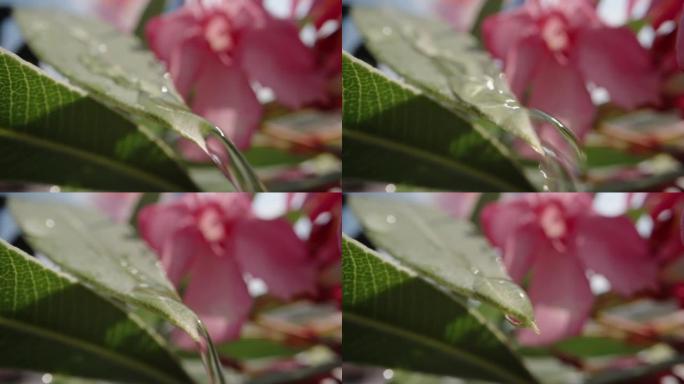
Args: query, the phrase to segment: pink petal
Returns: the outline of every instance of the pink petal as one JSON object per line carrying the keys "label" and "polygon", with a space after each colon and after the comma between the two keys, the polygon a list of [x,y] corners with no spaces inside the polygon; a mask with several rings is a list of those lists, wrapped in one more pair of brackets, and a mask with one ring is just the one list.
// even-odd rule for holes
{"label": "pink petal", "polygon": [[485,207],[482,212],[481,217],[482,230],[491,243],[501,249],[505,248],[507,240],[516,230],[518,226],[534,220],[534,218],[529,202],[523,199],[517,198],[510,200],[505,200],[490,204]]}
{"label": "pink petal", "polygon": [[155,18],[149,21],[146,27],[146,37],[150,48],[161,60],[165,61],[170,59],[174,49],[187,39],[200,34],[201,30],[190,8],[184,7],[178,11]]}
{"label": "pink petal", "polygon": [[169,72],[179,93],[190,103],[189,97],[193,87],[203,71],[203,64],[211,60],[214,54],[204,39],[198,36],[186,39],[172,50],[167,63]]}
{"label": "pink petal", "polygon": [[546,48],[544,42],[536,35],[521,39],[513,48],[508,51],[505,62],[505,72],[512,90],[519,98],[523,98],[528,87],[529,87],[536,72],[541,58],[545,53]]}
{"label": "pink petal", "polygon": [[463,32],[469,31],[472,27],[481,9],[484,4],[484,0],[438,0],[434,7],[434,12],[440,17],[451,25],[456,31]]}
{"label": "pink petal", "polygon": [[683,11],[679,21],[678,28],[676,44],[676,49],[677,61],[680,69],[684,69],[684,13]]}
{"label": "pink petal", "polygon": [[214,342],[221,342],[238,337],[242,325],[246,320],[250,312],[253,300],[249,294],[241,272],[234,260],[228,257],[221,257],[214,255],[203,255],[198,257],[191,273],[192,277],[184,296],[184,300],[199,316],[206,326]]}
{"label": "pink petal", "polygon": [[305,244],[294,232],[290,223],[283,219],[271,220],[250,219],[240,221],[236,226],[234,234],[235,242],[235,258],[243,270],[263,280],[267,285],[271,294],[283,298],[290,298],[295,295],[306,292],[313,292],[315,288],[315,266],[309,261]]}
{"label": "pink petal", "polygon": [[137,202],[141,195],[140,193],[93,193],[91,194],[94,205],[101,210],[114,221],[120,223],[126,222],[130,217]]}
{"label": "pink petal", "polygon": [[192,267],[193,261],[202,257],[207,257],[213,254],[209,245],[203,237],[201,233],[195,225],[190,225],[176,230],[171,235],[167,237],[160,251],[160,261],[169,279],[175,286],[179,286],[182,279],[189,272]]}
{"label": "pink petal", "polygon": [[169,203],[149,205],[142,209],[138,216],[138,225],[140,236],[154,249],[160,254],[163,247],[169,237],[172,237],[173,233],[180,228],[194,224],[190,213],[184,203],[180,201],[174,201]]}
{"label": "pink petal", "polygon": [[432,195],[438,207],[443,210],[451,216],[458,219],[469,218],[472,212],[480,198],[481,194],[479,193],[434,193]]}
{"label": "pink petal", "polygon": [[575,132],[581,138],[590,130],[596,111],[595,107],[587,90],[585,82],[579,70],[569,63],[561,63],[553,56],[547,53],[538,65],[538,70],[533,79],[531,94],[528,104],[529,107],[539,109],[560,120]]}
{"label": "pink petal", "polygon": [[660,84],[659,75],[653,66],[648,52],[641,46],[633,32],[626,28],[605,28],[582,29],[578,33],[575,52],[572,57],[587,80],[606,88],[610,94],[612,101],[625,108],[633,108],[646,103],[653,103],[658,101],[659,88]]}
{"label": "pink petal", "polygon": [[484,43],[493,56],[504,60],[509,54],[510,50],[514,48],[521,39],[531,35],[535,35],[537,27],[535,21],[525,7],[522,7],[513,11],[502,12],[489,17],[483,23],[482,28]]}
{"label": "pink petal", "polygon": [[205,62],[195,88],[196,94],[192,104],[193,110],[218,126],[241,149],[248,148],[252,137],[258,126],[262,116],[262,107],[257,99],[245,74],[236,66],[227,66],[220,61],[217,56]]}
{"label": "pink petal", "polygon": [[590,313],[594,299],[583,267],[579,261],[574,255],[566,254],[560,254],[547,247],[540,255],[535,262],[534,273],[528,293],[534,307],[535,319],[540,331],[539,335],[528,329],[522,330],[519,335],[520,342],[529,345],[540,345],[550,343],[579,334]]}
{"label": "pink petal", "polygon": [[89,0],[87,5],[94,6],[97,13],[102,19],[112,24],[122,31],[129,31],[133,30],[139,18],[147,5],[148,0],[99,0],[95,1]]}
{"label": "pink petal", "polygon": [[272,89],[280,103],[291,108],[300,108],[305,105],[319,101],[325,101],[327,92],[327,81],[316,67],[316,58],[313,50],[305,46],[300,39],[298,29],[293,23],[282,20],[270,20],[264,28],[253,29],[246,31],[242,38],[238,54],[243,68],[249,74],[249,78],[257,81],[263,85]]}
{"label": "pink petal", "polygon": [[622,295],[628,295],[647,288],[655,288],[657,277],[657,267],[654,260],[650,257],[646,240],[640,236],[631,220],[625,216],[613,217],[606,217],[595,215],[584,215],[577,218],[576,228],[578,232],[576,252],[587,268],[605,276],[610,282],[613,289]]}
{"label": "pink petal", "polygon": [[507,238],[503,251],[503,261],[509,274],[514,281],[522,282],[526,275],[533,265],[536,259],[540,257],[545,257],[546,255],[538,255],[538,250],[545,244],[546,238],[543,231],[538,223],[534,222],[529,222],[525,224],[517,226],[513,234]]}

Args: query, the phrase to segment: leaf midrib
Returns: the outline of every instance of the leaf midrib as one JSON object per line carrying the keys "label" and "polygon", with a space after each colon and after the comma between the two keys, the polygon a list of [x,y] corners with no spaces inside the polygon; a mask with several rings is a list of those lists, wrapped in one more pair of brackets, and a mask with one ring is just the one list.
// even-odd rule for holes
{"label": "leaf midrib", "polygon": [[146,183],[155,185],[164,191],[178,191],[184,189],[177,185],[170,183],[165,180],[147,172],[131,167],[124,163],[115,162],[104,156],[99,156],[95,153],[86,151],[59,143],[52,142],[32,135],[22,134],[10,129],[4,127],[0,127],[0,137],[4,137],[27,143],[30,145],[36,146],[81,159],[93,162],[110,169],[115,172],[125,174],[131,177],[142,181]]}
{"label": "leaf midrib", "polygon": [[381,322],[369,317],[363,315],[357,314],[345,309],[344,314],[344,321],[350,321],[358,325],[373,328],[380,333],[387,333],[402,338],[408,339],[432,349],[438,350],[444,353],[469,362],[473,365],[479,367],[485,371],[489,371],[493,374],[501,378],[503,382],[525,384],[530,382],[512,373],[503,369],[499,366],[468,352],[468,349],[460,349],[456,346],[451,344],[445,343],[437,339],[426,337],[407,329],[401,328],[389,323]]}
{"label": "leaf midrib", "polygon": [[5,326],[13,329],[17,331],[38,336],[43,338],[52,340],[69,346],[104,358],[141,373],[162,383],[176,384],[180,383],[164,372],[155,369],[121,354],[114,353],[95,344],[90,343],[44,328],[19,322],[2,316],[0,316],[0,326]]}
{"label": "leaf midrib", "polygon": [[498,190],[502,190],[514,192],[524,190],[519,187],[480,171],[463,163],[457,162],[447,156],[443,156],[423,150],[414,148],[404,144],[365,133],[358,130],[344,129],[343,135],[353,139],[372,144],[391,150],[422,159],[429,162],[432,162],[459,172],[467,174],[476,179],[480,180],[484,183],[488,184]]}

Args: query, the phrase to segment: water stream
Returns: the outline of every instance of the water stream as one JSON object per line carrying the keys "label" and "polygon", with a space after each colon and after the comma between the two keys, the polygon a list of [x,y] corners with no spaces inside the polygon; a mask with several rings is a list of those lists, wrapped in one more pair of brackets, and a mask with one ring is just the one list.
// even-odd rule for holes
{"label": "water stream", "polygon": [[197,330],[202,340],[198,344],[201,358],[207,374],[208,384],[226,384],[225,377],[223,373],[222,365],[217,351],[210,337],[205,325],[200,321],[198,319]]}

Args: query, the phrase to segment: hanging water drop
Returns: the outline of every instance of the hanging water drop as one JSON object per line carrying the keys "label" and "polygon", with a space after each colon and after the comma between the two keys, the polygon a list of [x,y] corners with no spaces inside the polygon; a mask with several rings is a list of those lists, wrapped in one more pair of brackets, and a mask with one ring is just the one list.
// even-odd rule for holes
{"label": "hanging water drop", "polygon": [[578,139],[570,129],[557,119],[539,110],[532,109],[528,111],[531,118],[544,126],[553,128],[565,141],[570,150],[563,150],[558,148],[557,145],[545,139],[543,135],[539,135],[540,137],[542,149],[539,153],[539,173],[541,177],[541,188],[543,191],[564,192],[573,192],[579,190],[579,182],[578,177],[585,161],[586,157],[580,147]]}
{"label": "hanging water drop", "polygon": [[522,321],[517,318],[513,315],[509,314],[506,314],[505,317],[506,321],[512,325],[516,327],[521,327],[523,323]]}
{"label": "hanging water drop", "polygon": [[204,324],[199,319],[198,322],[197,327],[199,338],[200,336],[201,341],[197,343],[200,353],[201,359],[207,373],[209,384],[226,384],[221,362],[217,351]]}

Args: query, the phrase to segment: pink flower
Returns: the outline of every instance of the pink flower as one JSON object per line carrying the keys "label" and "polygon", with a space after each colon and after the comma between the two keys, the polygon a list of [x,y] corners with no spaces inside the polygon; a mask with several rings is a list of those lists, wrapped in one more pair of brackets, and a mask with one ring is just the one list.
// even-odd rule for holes
{"label": "pink flower", "polygon": [[[333,300],[339,303],[341,288],[341,235],[342,213],[342,195],[338,193],[308,193],[304,194],[290,194],[288,201],[289,209],[295,211],[299,210],[307,217],[311,225],[311,230],[306,240],[311,264],[316,266],[318,272],[317,291],[314,298],[318,301],[326,301]],[[301,205],[294,202],[300,198],[302,199]]]}
{"label": "pink flower", "polygon": [[94,193],[90,194],[93,204],[102,211],[114,221],[120,223],[127,222],[133,213],[136,202],[141,198],[141,193]]}
{"label": "pink flower", "polygon": [[341,108],[342,104],[342,14],[341,0],[315,0],[309,12],[308,17],[312,22],[317,32],[317,38],[314,47],[314,51],[317,57],[317,66],[328,84],[327,90],[328,94],[327,102],[317,104],[324,108]]}
{"label": "pink flower", "polygon": [[590,313],[594,300],[587,276],[588,271],[601,274],[610,282],[613,290],[622,295],[630,295],[639,290],[656,287],[656,263],[649,257],[646,241],[639,235],[630,219],[625,216],[613,217],[599,216],[592,208],[592,197],[588,194],[525,194],[488,205],[483,211],[481,218],[483,231],[492,244],[502,251],[504,263],[513,279],[521,283],[530,274],[528,292],[535,309],[535,316],[541,333],[537,335],[527,329],[520,332],[520,341],[525,344],[547,344],[579,333]]}
{"label": "pink flower", "polygon": [[246,273],[264,281],[272,295],[287,300],[299,294],[314,292],[315,268],[308,260],[306,246],[295,234],[289,222],[283,219],[265,220],[255,217],[251,211],[251,199],[249,194],[232,193],[228,194],[188,194],[177,200],[145,207],[139,215],[139,228],[141,236],[157,253],[171,281],[178,286],[186,277],[188,281],[183,297],[188,306],[195,311],[206,325],[212,338],[219,342],[237,337],[250,312],[253,300],[248,292],[244,278]]}
{"label": "pink flower", "polygon": [[307,193],[301,209],[308,217],[312,225],[311,233],[308,239],[308,243],[312,258],[319,267],[325,268],[340,262],[341,258],[341,243],[342,195],[339,193]]}
{"label": "pink flower", "polygon": [[121,31],[130,32],[135,28],[139,18],[148,2],[148,0],[97,0],[95,1],[89,0],[89,6],[93,7],[96,14],[106,21],[115,26]]}
{"label": "pink flower", "polygon": [[272,90],[279,102],[290,108],[296,108],[325,99],[325,81],[316,69],[316,56],[300,39],[298,26],[291,21],[278,19],[268,14],[259,1],[247,0],[232,0],[212,1],[190,0],[179,10],[152,20],[147,27],[147,37],[151,48],[160,59],[165,62],[178,90],[186,99],[194,111],[216,124],[241,148],[248,148],[253,134],[259,125],[263,114],[262,107],[252,87],[255,82]]}
{"label": "pink flower", "polygon": [[431,195],[437,206],[453,217],[459,219],[468,219],[473,214],[473,210],[480,199],[481,195],[480,193],[433,193]]}
{"label": "pink flower", "polygon": [[596,113],[596,108],[587,89],[588,82],[605,88],[616,105],[626,108],[634,108],[641,105],[658,102],[659,76],[653,67],[646,50],[640,45],[633,32],[626,28],[607,27],[599,18],[590,0],[559,1],[528,0],[520,8],[488,17],[483,26],[483,36],[488,50],[496,57],[504,61],[506,74],[515,94],[529,107],[539,109],[561,120],[582,138],[591,127]]}
{"label": "pink flower", "polygon": [[[651,48],[652,61],[658,65],[663,81],[661,96],[664,102],[657,107],[664,110],[678,109],[680,114],[684,114],[684,89],[681,85],[680,76],[684,59],[684,28],[680,27],[684,21],[684,3],[680,0],[652,0],[646,18],[657,32]],[[671,23],[676,28],[660,28],[667,22]]]}
{"label": "pink flower", "polygon": [[684,255],[684,245],[681,234],[682,229],[680,225],[681,220],[684,219],[684,195],[677,193],[649,193],[646,197],[643,206],[653,221],[653,227],[650,234],[649,243],[652,255],[660,264],[669,264]]}
{"label": "pink flower", "polygon": [[467,32],[471,30],[480,10],[484,4],[484,0],[438,0],[434,7],[434,12],[439,16],[450,24],[456,31],[463,32]]}

